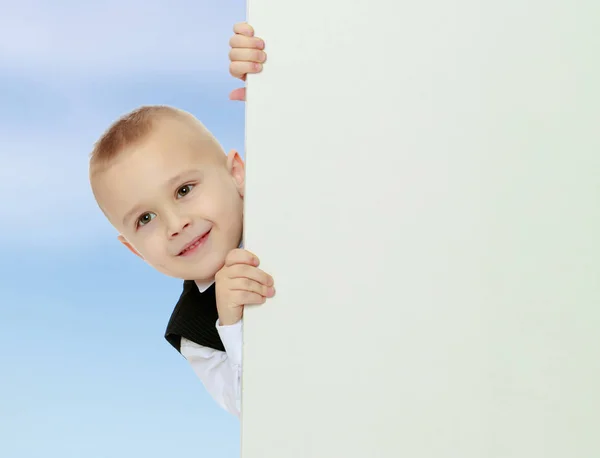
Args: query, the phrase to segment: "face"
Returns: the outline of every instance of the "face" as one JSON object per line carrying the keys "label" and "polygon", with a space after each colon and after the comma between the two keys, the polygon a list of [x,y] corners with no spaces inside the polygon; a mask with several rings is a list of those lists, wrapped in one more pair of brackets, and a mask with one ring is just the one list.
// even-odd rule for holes
{"label": "face", "polygon": [[183,279],[202,281],[212,280],[215,274],[223,265],[227,253],[238,246],[242,238],[243,208],[244,165],[238,154],[233,151],[226,157],[216,142],[197,127],[180,121],[168,120],[163,122],[148,139],[141,144],[124,152],[110,168],[94,178],[94,187],[98,202],[115,228],[120,232],[119,240],[133,252],[159,271],[169,276]]}

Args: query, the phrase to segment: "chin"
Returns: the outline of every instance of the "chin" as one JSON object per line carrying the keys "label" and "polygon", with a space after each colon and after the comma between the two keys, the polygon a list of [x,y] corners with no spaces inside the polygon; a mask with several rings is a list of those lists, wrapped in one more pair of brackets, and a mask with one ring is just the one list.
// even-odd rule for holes
{"label": "chin", "polygon": [[214,280],[214,278],[217,273],[222,267],[224,265],[224,261],[218,263],[218,260],[212,261],[213,260],[207,261],[202,263],[202,267],[198,268],[187,269],[179,277],[186,280],[205,281],[209,281]]}
{"label": "chin", "polygon": [[179,268],[175,267],[170,268],[165,266],[159,266],[161,267],[152,266],[162,274],[171,278],[182,280],[200,280],[203,276],[207,275],[207,269],[194,269],[186,268],[182,269],[179,265]]}
{"label": "chin", "polygon": [[176,260],[168,265],[163,264],[158,266],[154,265],[153,267],[162,273],[170,277],[184,280],[209,281],[213,279],[216,274],[224,265],[226,256],[228,251],[222,253],[219,251],[215,250],[192,262],[190,259],[184,262]]}

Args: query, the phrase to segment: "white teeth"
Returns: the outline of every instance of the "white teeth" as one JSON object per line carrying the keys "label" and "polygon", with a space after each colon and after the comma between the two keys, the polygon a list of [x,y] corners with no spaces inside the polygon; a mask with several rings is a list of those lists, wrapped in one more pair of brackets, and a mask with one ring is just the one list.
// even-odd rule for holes
{"label": "white teeth", "polygon": [[182,251],[182,254],[187,252],[193,249],[199,245],[204,237],[203,237],[196,242]]}

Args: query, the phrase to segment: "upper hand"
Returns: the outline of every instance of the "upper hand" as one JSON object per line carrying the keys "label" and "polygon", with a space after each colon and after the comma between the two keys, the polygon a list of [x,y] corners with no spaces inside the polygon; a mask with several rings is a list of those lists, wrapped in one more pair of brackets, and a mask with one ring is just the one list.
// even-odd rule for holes
{"label": "upper hand", "polygon": [[[237,23],[234,27],[234,34],[229,41],[231,49],[229,54],[230,64],[230,74],[236,78],[246,81],[247,74],[252,73],[259,73],[263,69],[263,64],[266,60],[266,53],[264,52],[265,44],[263,40],[254,36],[254,30],[248,23]],[[230,100],[246,101],[246,87],[236,89],[230,93]]]}

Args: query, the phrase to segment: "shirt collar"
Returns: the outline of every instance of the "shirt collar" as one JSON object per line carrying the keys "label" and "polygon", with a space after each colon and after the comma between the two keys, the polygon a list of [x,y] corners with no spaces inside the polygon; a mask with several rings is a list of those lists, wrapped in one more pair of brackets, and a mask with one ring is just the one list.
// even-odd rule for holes
{"label": "shirt collar", "polygon": [[214,282],[214,281],[205,282],[195,281],[195,283],[201,293],[205,292]]}

